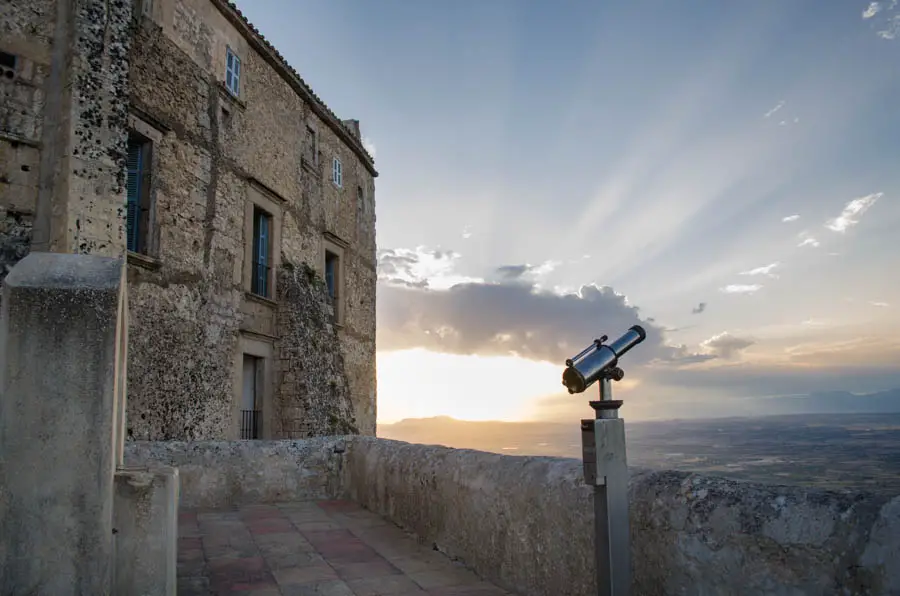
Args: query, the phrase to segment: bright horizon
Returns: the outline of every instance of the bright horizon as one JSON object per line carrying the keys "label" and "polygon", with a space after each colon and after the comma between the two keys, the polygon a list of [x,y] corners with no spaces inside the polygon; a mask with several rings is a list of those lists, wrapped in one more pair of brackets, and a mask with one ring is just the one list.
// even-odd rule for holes
{"label": "bright horizon", "polygon": [[649,338],[623,361],[627,380],[616,387],[631,420],[664,416],[666,412],[746,411],[758,397],[838,390],[867,393],[900,387],[900,245],[900,170],[898,160],[900,85],[900,8],[897,1],[830,3],[796,0],[720,4],[652,1],[553,4],[533,1],[433,3],[242,0],[238,7],[341,118],[359,118],[365,143],[375,156],[378,257],[378,422],[443,415],[470,420],[569,420],[583,416],[590,395],[568,396],[560,384],[564,360],[604,333],[614,338],[636,323],[645,326]]}

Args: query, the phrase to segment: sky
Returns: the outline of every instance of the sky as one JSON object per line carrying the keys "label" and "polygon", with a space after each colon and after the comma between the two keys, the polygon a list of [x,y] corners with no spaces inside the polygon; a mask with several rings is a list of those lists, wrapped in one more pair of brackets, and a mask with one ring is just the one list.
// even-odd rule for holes
{"label": "sky", "polygon": [[378,423],[440,414],[473,420],[574,420],[591,414],[585,402],[595,394],[568,395],[560,383],[565,361],[603,333],[615,338],[633,324],[643,324],[649,337],[621,361],[627,377],[614,388],[626,419],[764,413],[767,400],[820,391],[874,392],[900,387],[900,8],[897,2],[762,0],[757,2],[466,0],[450,2],[398,0],[240,0],[240,9],[341,118],[359,118],[365,143],[375,158],[378,256]]}

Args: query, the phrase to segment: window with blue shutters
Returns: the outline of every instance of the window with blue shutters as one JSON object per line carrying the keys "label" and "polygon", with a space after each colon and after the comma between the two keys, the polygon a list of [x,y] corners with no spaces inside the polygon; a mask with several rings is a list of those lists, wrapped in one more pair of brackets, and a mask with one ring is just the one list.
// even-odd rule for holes
{"label": "window with blue shutters", "polygon": [[269,299],[270,273],[271,220],[271,215],[255,206],[254,210],[253,227],[254,233],[252,249],[252,268],[251,289],[252,293]]}
{"label": "window with blue shutters", "polygon": [[128,250],[134,252],[143,252],[146,244],[144,240],[146,233],[146,221],[144,204],[146,199],[147,189],[145,182],[145,165],[146,157],[149,152],[146,148],[148,143],[142,139],[132,136],[128,140],[126,160],[126,194],[127,198],[126,211],[126,241]]}
{"label": "window with blue shutters", "polygon": [[226,78],[225,82],[227,88],[235,97],[239,97],[241,66],[240,60],[234,53],[231,48],[227,48],[226,63]]}

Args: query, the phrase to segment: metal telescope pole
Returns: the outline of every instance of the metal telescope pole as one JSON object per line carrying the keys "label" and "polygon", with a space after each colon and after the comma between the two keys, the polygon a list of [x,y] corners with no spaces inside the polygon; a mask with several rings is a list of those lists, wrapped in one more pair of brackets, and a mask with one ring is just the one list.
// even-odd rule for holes
{"label": "metal telescope pole", "polygon": [[595,542],[597,584],[598,596],[629,596],[631,587],[631,559],[628,494],[628,476],[625,441],[624,420],[618,417],[618,410],[623,401],[612,400],[612,382],[622,380],[624,373],[621,368],[614,367],[598,379],[600,399],[589,403],[595,411],[595,418],[581,420],[584,474],[586,483],[594,487]]}

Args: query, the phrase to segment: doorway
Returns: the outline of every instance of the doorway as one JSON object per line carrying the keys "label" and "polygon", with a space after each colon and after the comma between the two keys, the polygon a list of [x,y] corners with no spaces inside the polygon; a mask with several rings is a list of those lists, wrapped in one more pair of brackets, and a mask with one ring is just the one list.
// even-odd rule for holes
{"label": "doorway", "polygon": [[263,378],[263,359],[249,354],[243,354],[243,381],[241,405],[241,417],[240,436],[241,440],[260,439],[261,410],[261,400],[260,390]]}

